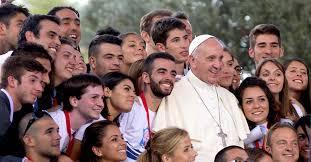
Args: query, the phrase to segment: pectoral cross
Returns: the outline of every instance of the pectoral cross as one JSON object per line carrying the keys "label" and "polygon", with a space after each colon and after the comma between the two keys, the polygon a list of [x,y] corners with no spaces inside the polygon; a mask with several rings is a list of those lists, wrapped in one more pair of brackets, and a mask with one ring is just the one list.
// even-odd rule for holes
{"label": "pectoral cross", "polygon": [[228,135],[224,133],[221,127],[220,130],[220,131],[217,135],[222,139],[222,143],[223,147],[226,147],[226,143],[225,139],[227,136]]}

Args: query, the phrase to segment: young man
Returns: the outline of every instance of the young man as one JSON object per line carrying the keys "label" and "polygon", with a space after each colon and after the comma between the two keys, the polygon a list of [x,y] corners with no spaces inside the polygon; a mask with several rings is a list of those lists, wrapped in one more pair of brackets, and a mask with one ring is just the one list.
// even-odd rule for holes
{"label": "young man", "polygon": [[19,125],[19,135],[25,149],[25,153],[26,155],[24,159],[33,162],[49,162],[56,159],[60,156],[60,141],[61,137],[58,132],[59,128],[53,119],[47,114],[39,111],[35,113],[31,113],[24,116]]}
{"label": "young man", "polygon": [[186,14],[186,13],[180,11],[175,13],[171,16],[180,20],[185,24],[186,28],[185,28],[188,35],[188,37],[190,41],[190,43],[193,39],[193,33],[192,26],[190,22],[189,18]]}
{"label": "young man", "polygon": [[19,35],[18,44],[19,45],[20,45],[27,42],[36,43],[43,46],[49,53],[53,60],[55,59],[55,55],[60,45],[59,35],[60,37],[60,22],[58,18],[54,16],[46,15],[34,15],[30,16],[26,19],[24,24]]}
{"label": "young man", "polygon": [[144,150],[146,144],[150,138],[154,118],[156,114],[158,108],[163,97],[168,96],[171,92],[174,86],[175,79],[176,75],[176,68],[175,61],[174,57],[166,53],[159,52],[161,53],[154,53],[148,56],[145,61],[143,66],[142,81],[143,79],[144,88],[137,100],[134,104],[131,112],[122,114],[120,117],[120,129],[127,144],[127,161],[136,161],[138,157]]}
{"label": "young man", "polygon": [[171,17],[173,13],[171,12],[173,11],[162,9],[159,9],[151,11],[142,17],[140,21],[140,33],[142,38],[146,43],[146,49],[147,55],[151,54],[152,53],[157,52],[157,50],[151,36],[151,29],[153,24],[158,20],[165,17]]}
{"label": "young man", "polygon": [[27,8],[20,7],[13,4],[8,3],[0,6],[0,55],[4,54],[11,50],[15,49],[17,46],[17,41],[18,35],[22,25],[23,25],[25,19],[29,16],[29,12]]}
{"label": "young man", "polygon": [[7,131],[11,124],[13,120],[13,113],[18,111],[22,108],[22,104],[33,104],[37,98],[37,97],[41,95],[43,88],[42,74],[47,72],[45,68],[37,61],[26,57],[10,56],[6,61],[3,66],[3,71],[1,78],[1,86],[2,88],[0,92],[0,149],[0,153],[6,153],[6,151],[1,151],[1,149],[4,149],[10,145],[6,145],[9,137],[8,136]]}
{"label": "young man", "polygon": [[269,129],[267,136],[267,141],[265,150],[269,152],[272,156],[273,161],[276,162],[297,162],[299,156],[298,135],[297,137],[296,131],[292,126],[287,123],[277,123]]}
{"label": "young man", "polygon": [[157,21],[153,26],[151,30],[151,34],[153,41],[155,44],[158,51],[165,52],[175,57],[177,69],[177,73],[180,77],[181,76],[185,75],[188,70],[186,64],[189,54],[188,50],[190,43],[187,32],[186,31],[186,27],[183,22],[175,18],[161,18],[163,19]]}
{"label": "young man", "polygon": [[248,53],[249,53],[250,58],[254,61],[256,66],[264,59],[269,58],[278,58],[283,56],[284,51],[282,47],[281,40],[281,35],[279,30],[275,25],[271,24],[262,24],[255,26],[250,32],[249,37],[249,41],[250,45]]}
{"label": "young man", "polygon": [[8,137],[6,141],[9,147],[5,147],[5,150],[2,151],[2,153],[7,154],[18,156],[23,156],[23,152],[22,145],[19,141],[18,132],[18,125],[23,116],[35,110],[47,109],[49,104],[47,103],[51,102],[50,98],[50,94],[47,94],[47,90],[45,90],[49,87],[50,81],[49,74],[51,71],[51,65],[52,59],[50,55],[48,53],[42,46],[35,44],[30,44],[26,43],[28,44],[24,44],[13,51],[12,56],[25,57],[38,61],[47,71],[44,73],[42,73],[42,80],[44,88],[44,90],[41,95],[37,98],[35,103],[32,103],[22,104],[22,107],[20,111],[14,112],[13,116],[14,116],[13,120],[7,132]]}
{"label": "young man", "polygon": [[51,80],[50,77],[50,76],[52,69],[52,57],[48,54],[47,50],[44,49],[43,46],[37,44],[31,43],[25,43],[20,46],[15,50],[13,51],[12,56],[18,56],[27,57],[35,60],[39,62],[47,71],[47,72],[43,74],[42,79],[45,84],[45,85],[49,85]]}
{"label": "young man", "polygon": [[118,71],[120,71],[121,64],[123,64],[123,60],[124,56],[123,57],[121,46],[122,40],[119,38],[115,36],[109,35],[99,35],[101,36],[96,36],[91,42],[89,46],[89,62],[91,71],[90,72],[100,77],[104,75],[109,72]]}
{"label": "young man", "polygon": [[66,37],[72,39],[75,43],[78,46],[81,39],[80,19],[79,15],[80,16],[78,11],[72,7],[66,6],[59,6],[52,8],[48,13],[48,15],[50,15],[58,17],[60,20],[60,36],[62,37]]}
{"label": "young man", "polygon": [[11,56],[12,50],[14,50],[17,46],[17,41],[18,35],[21,29],[22,24],[23,24],[25,19],[29,16],[29,12],[27,8],[18,7],[18,6],[8,3],[9,4],[4,4],[0,6],[0,75],[1,73],[1,69],[2,65],[6,59],[10,56]]}
{"label": "young man", "polygon": [[93,120],[98,119],[102,110],[104,106],[103,102],[103,98],[104,94],[102,84],[99,78],[93,75],[87,74],[83,74],[74,76],[63,83],[63,107],[54,112],[49,113],[58,125],[60,129],[59,130],[61,136],[60,145],[61,151],[66,153],[68,156],[71,153],[73,144],[73,137],[75,132],[83,125]]}
{"label": "young man", "polygon": [[60,38],[61,44],[57,52],[54,61],[53,85],[55,87],[51,87],[49,94],[53,101],[51,101],[51,107],[48,107],[49,111],[53,111],[57,110],[58,106],[61,105],[62,101],[62,90],[63,92],[62,83],[64,82],[72,77],[74,73],[74,71],[78,62],[76,62],[77,52],[78,52],[75,48],[76,46],[74,42],[70,39],[66,38]]}

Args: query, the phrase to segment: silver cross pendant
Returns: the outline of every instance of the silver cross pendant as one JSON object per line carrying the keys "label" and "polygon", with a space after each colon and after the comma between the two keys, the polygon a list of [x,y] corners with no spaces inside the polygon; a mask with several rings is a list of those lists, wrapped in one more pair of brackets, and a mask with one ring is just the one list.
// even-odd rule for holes
{"label": "silver cross pendant", "polygon": [[220,131],[217,135],[222,139],[222,143],[223,147],[226,147],[226,142],[225,138],[227,137],[227,133],[226,135],[220,127]]}

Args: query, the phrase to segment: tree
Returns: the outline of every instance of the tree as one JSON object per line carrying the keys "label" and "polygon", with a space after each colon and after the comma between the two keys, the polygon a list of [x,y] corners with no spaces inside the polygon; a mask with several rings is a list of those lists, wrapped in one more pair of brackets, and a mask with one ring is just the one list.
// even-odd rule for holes
{"label": "tree", "polygon": [[305,60],[311,66],[311,55],[308,54],[311,49],[311,43],[307,42],[311,31],[311,18],[308,16],[311,15],[311,3],[305,0],[282,0],[284,1],[272,0],[251,1],[243,0],[212,0],[208,1],[204,0],[161,0],[157,1],[137,0],[133,0],[129,1],[125,0],[114,1],[104,0],[90,0],[88,4],[83,11],[82,23],[84,27],[85,38],[82,45],[87,46],[94,35],[95,31],[105,26],[109,25],[118,29],[122,32],[133,31],[139,32],[139,22],[141,17],[152,9],[161,8],[170,9],[174,11],[181,10],[189,14],[195,35],[208,33],[216,36],[225,42],[231,49],[238,58],[241,63],[249,67],[252,63],[247,54],[248,48],[248,32],[256,25],[262,23],[270,23],[274,24],[280,28],[283,42],[282,43],[285,49],[285,58],[299,57]]}
{"label": "tree", "polygon": [[64,0],[21,0],[19,1],[14,1],[14,4],[23,5],[24,5],[29,9],[32,14],[45,14],[51,9],[56,6],[64,5],[68,5],[71,3],[69,3]]}

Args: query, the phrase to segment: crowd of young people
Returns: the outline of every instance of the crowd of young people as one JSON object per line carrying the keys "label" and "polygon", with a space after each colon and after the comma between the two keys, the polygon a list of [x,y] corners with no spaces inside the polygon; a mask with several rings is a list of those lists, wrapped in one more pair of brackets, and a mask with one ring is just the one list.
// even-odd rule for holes
{"label": "crowd of young people", "polygon": [[288,55],[282,46],[281,31],[274,24],[258,24],[249,33],[249,57],[255,62],[256,70],[252,77],[241,79],[243,69],[234,53],[217,37],[205,34],[194,37],[189,17],[185,13],[161,9],[151,11],[142,17],[140,23],[140,33],[129,31],[122,33],[112,27],[98,30],[90,42],[88,50],[88,63],[85,63],[79,45],[81,37],[80,16],[78,11],[72,7],[64,6],[53,7],[46,15],[30,14],[28,9],[9,3],[0,5],[0,57],[1,71],[0,112],[0,162],[8,161],[43,162],[47,161],[114,162],[124,161],[153,162],[186,162],[193,161],[200,162],[213,161],[217,162],[238,161],[297,161],[306,162],[310,161],[311,107],[310,75],[309,68],[305,62],[298,58],[282,60],[282,55]]}

